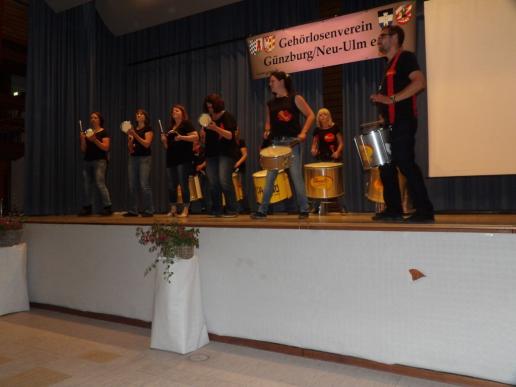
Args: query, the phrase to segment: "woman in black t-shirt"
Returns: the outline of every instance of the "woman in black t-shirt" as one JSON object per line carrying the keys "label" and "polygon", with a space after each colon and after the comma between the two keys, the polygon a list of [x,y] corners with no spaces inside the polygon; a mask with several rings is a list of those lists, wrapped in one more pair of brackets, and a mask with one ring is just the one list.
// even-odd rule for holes
{"label": "woman in black t-shirt", "polygon": [[[215,217],[237,217],[237,206],[234,189],[232,181],[232,176],[236,144],[234,134],[237,128],[237,123],[233,116],[225,110],[225,103],[221,96],[217,94],[210,94],[205,98],[203,107],[205,112],[209,113],[212,119],[211,123],[201,130],[201,137],[205,143],[205,150],[207,166],[206,170],[209,183],[211,199],[212,199],[212,211],[211,215]],[[222,203],[222,193],[224,193],[226,204],[225,210],[223,212]]]}
{"label": "woman in black t-shirt", "polygon": [[[317,128],[314,130],[311,148],[312,155],[318,160],[322,162],[341,162],[344,145],[342,133],[333,121],[330,111],[325,108],[321,108],[316,115]],[[340,212],[345,212],[344,196],[343,195],[338,198],[338,203],[340,207]],[[314,200],[312,204],[314,212],[318,212],[321,200]]]}
{"label": "woman in black t-shirt", "polygon": [[318,112],[316,118],[317,127],[314,132],[312,141],[311,150],[312,155],[321,161],[341,161],[344,146],[343,137],[340,131],[333,121],[330,111],[325,108],[321,108]]}
{"label": "woman in black t-shirt", "polygon": [[90,120],[91,128],[86,131],[80,133],[80,148],[82,153],[84,153],[83,175],[84,185],[84,200],[83,207],[79,214],[81,216],[91,215],[92,211],[92,205],[93,197],[92,187],[95,186],[99,192],[103,207],[100,213],[102,215],[111,215],[112,212],[110,195],[105,183],[105,179],[107,167],[108,152],[110,148],[110,139],[109,135],[103,126],[105,121],[99,112],[93,112],[90,116]]}
{"label": "woman in black t-shirt", "polygon": [[153,216],[154,212],[154,208],[152,190],[150,183],[151,163],[151,146],[153,138],[153,132],[150,126],[150,121],[149,114],[143,109],[136,110],[136,116],[137,128],[131,128],[128,132],[128,149],[130,154],[128,167],[129,193],[129,209],[123,216],[138,216],[138,187],[142,192],[143,208],[142,217]]}
{"label": "woman in black t-shirt", "polygon": [[199,139],[198,135],[188,118],[188,114],[183,106],[176,104],[170,109],[171,125],[170,130],[166,133],[161,133],[161,140],[164,147],[167,151],[166,156],[167,163],[168,183],[170,208],[170,215],[175,216],[177,212],[177,186],[180,186],[184,206],[181,213],[177,214],[178,217],[184,217],[188,216],[190,201],[190,194],[188,182],[188,176],[192,173],[193,153],[193,143]]}

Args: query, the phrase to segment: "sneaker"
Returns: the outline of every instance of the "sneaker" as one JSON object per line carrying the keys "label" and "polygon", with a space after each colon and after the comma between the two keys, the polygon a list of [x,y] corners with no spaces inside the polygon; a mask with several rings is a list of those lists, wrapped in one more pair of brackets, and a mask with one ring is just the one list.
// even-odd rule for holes
{"label": "sneaker", "polygon": [[298,214],[298,218],[301,219],[307,219],[309,216],[309,212],[301,212]]}
{"label": "sneaker", "polygon": [[433,223],[435,222],[434,215],[431,213],[426,213],[416,212],[404,220],[408,223]]}
{"label": "sneaker", "polygon": [[131,212],[127,212],[122,215],[125,217],[137,217],[138,215],[137,213]]}
{"label": "sneaker", "polygon": [[142,215],[142,217],[152,217],[155,215],[152,213],[144,212],[140,215]]}
{"label": "sneaker", "polygon": [[222,217],[227,218],[234,218],[238,216],[238,213],[236,212],[228,212],[230,211],[223,213]]}
{"label": "sneaker", "polygon": [[92,214],[92,207],[90,206],[84,206],[78,214],[78,216],[88,216]]}
{"label": "sneaker", "polygon": [[402,222],[403,218],[401,214],[397,213],[390,212],[384,211],[385,212],[376,213],[372,218],[373,221],[394,222]]}
{"label": "sneaker", "polygon": [[266,219],[267,215],[266,214],[259,211],[253,213],[249,216],[253,219],[260,220]]}
{"label": "sneaker", "polygon": [[113,214],[113,212],[111,206],[107,206],[103,208],[103,209],[99,214],[103,216],[109,216]]}

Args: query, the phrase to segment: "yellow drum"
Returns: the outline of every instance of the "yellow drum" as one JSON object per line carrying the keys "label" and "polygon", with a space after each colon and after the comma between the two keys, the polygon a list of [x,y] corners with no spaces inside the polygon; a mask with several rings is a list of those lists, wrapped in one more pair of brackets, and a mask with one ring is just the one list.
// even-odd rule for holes
{"label": "yellow drum", "polygon": [[[191,202],[199,200],[203,198],[202,190],[199,177],[198,175],[193,175],[195,176],[190,176],[188,177],[188,181],[190,193],[190,200]],[[177,188],[178,202],[183,204],[182,193],[179,185]]]}
{"label": "yellow drum", "polygon": [[242,179],[241,174],[237,173],[238,172],[233,172],[232,175],[232,180],[235,192],[236,200],[238,201],[243,200],[244,197],[242,183]]}
{"label": "yellow drum", "polygon": [[307,196],[314,199],[329,199],[339,197],[344,195],[343,176],[343,164],[335,162],[319,162],[304,165],[305,189],[306,187]]}
{"label": "yellow drum", "polygon": [[[271,197],[270,203],[275,203],[292,197],[292,191],[289,182],[288,175],[284,170],[280,170],[275,180],[274,184],[273,193]],[[256,199],[258,203],[262,203],[263,199],[263,193],[265,188],[265,184],[267,172],[266,170],[262,170],[257,172],[253,174],[253,180],[255,188]]]}
{"label": "yellow drum", "polygon": [[[384,188],[381,180],[379,168],[372,168],[368,171],[370,172],[366,196],[368,199],[376,203],[384,204],[383,192]],[[409,193],[405,176],[398,170],[398,177],[400,190],[402,201],[402,207],[404,213],[409,213],[413,211],[413,209]]]}

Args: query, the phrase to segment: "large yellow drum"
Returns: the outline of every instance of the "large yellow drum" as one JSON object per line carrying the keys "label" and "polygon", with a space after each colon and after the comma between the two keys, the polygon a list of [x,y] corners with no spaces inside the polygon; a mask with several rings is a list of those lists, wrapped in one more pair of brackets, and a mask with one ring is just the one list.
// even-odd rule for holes
{"label": "large yellow drum", "polygon": [[[275,203],[292,197],[292,191],[289,182],[288,175],[284,170],[280,170],[275,180],[274,184],[273,193],[271,197],[270,203]],[[262,170],[257,172],[253,174],[253,180],[255,188],[256,199],[258,203],[262,203],[263,199],[263,195],[265,184],[267,172],[266,170]]]}
{"label": "large yellow drum", "polygon": [[[366,197],[370,200],[376,203],[384,204],[383,192],[384,188],[381,180],[379,168],[372,168],[368,171],[370,172],[369,179],[367,186]],[[413,211],[411,199],[408,190],[406,178],[398,169],[398,177],[402,203],[403,213],[409,213]]]}
{"label": "large yellow drum", "polygon": [[307,196],[314,199],[327,199],[336,198],[344,195],[343,176],[343,164],[335,162],[320,162],[316,163],[311,163],[304,166],[305,185]]}

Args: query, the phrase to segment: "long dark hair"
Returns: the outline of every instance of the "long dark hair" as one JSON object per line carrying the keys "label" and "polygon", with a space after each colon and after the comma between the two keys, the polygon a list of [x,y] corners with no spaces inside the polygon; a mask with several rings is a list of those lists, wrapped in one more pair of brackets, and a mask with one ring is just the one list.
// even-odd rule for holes
{"label": "long dark hair", "polygon": [[219,113],[225,110],[225,105],[224,101],[220,95],[215,93],[212,93],[205,97],[203,104],[203,112],[208,113],[207,103],[209,103],[212,105],[214,113]]}
{"label": "long dark hair", "polygon": [[290,95],[294,93],[294,91],[292,79],[289,74],[286,73],[282,71],[275,71],[270,74],[269,79],[273,76],[279,81],[283,80],[284,82],[284,86],[288,94]]}
{"label": "long dark hair", "polygon": [[149,126],[150,124],[150,118],[149,113],[145,110],[140,108],[136,110],[135,114],[141,113],[142,114],[145,116],[144,124],[145,126]]}

